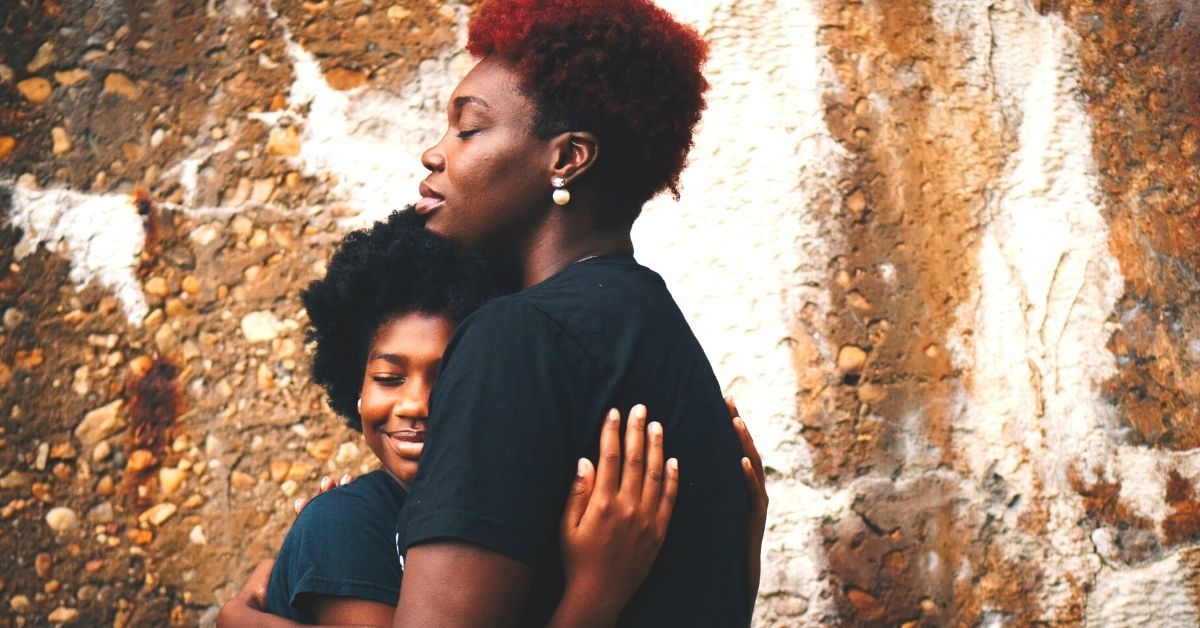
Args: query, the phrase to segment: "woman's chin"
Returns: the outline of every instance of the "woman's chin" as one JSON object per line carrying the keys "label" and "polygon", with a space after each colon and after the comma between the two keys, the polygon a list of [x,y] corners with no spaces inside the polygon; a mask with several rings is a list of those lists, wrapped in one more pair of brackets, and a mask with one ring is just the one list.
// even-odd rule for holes
{"label": "woman's chin", "polygon": [[446,228],[446,217],[440,213],[429,215],[424,226],[427,230],[444,237],[452,239],[452,235]]}

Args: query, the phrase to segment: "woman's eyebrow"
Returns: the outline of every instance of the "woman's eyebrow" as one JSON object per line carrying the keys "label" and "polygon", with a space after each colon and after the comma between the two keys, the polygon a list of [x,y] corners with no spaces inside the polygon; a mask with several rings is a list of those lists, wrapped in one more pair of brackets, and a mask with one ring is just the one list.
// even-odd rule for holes
{"label": "woman's eyebrow", "polygon": [[490,109],[490,105],[484,100],[475,96],[465,95],[457,97],[453,101],[454,107],[457,109],[461,109],[468,104],[475,104]]}

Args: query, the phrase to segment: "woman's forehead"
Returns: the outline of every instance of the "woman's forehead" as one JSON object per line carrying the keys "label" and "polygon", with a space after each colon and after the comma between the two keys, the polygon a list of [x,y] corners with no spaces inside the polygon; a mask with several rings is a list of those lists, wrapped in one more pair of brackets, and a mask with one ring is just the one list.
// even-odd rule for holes
{"label": "woman's forehead", "polygon": [[486,57],[478,62],[457,86],[450,100],[450,108],[460,110],[466,107],[477,107],[495,112],[505,112],[513,110],[524,112],[532,110],[533,104],[523,92],[519,75],[509,63],[493,57]]}

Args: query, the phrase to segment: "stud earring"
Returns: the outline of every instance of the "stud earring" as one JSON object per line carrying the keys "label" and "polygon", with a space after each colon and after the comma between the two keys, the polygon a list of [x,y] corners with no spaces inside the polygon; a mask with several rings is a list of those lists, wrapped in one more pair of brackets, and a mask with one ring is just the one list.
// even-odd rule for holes
{"label": "stud earring", "polygon": [[567,205],[571,199],[571,194],[565,187],[566,183],[565,179],[561,177],[554,177],[551,182],[553,187],[555,188],[552,194],[552,198],[555,204],[561,206]]}
{"label": "stud earring", "polygon": [[361,414],[361,398],[358,398],[356,408],[359,414]]}

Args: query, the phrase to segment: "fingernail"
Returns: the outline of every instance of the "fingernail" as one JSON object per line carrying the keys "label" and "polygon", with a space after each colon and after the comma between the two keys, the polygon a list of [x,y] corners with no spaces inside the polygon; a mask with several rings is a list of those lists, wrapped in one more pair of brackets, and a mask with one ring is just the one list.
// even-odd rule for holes
{"label": "fingernail", "polygon": [[646,407],[642,404],[637,404],[632,408],[631,412],[636,414],[639,419],[644,419],[647,413]]}
{"label": "fingernail", "polygon": [[656,421],[649,423],[648,430],[652,435],[657,436],[661,435],[663,430],[662,425]]}
{"label": "fingernail", "polygon": [[620,417],[620,413],[617,408],[613,408],[608,411],[607,419],[608,421],[615,422],[619,421]]}
{"label": "fingernail", "polygon": [[339,485],[345,485],[351,482],[351,476],[348,474],[344,474],[341,478],[339,482]]}
{"label": "fingernail", "polygon": [[583,477],[586,473],[588,462],[587,458],[581,458],[578,462],[577,467],[577,471],[578,477]]}
{"label": "fingernail", "polygon": [[740,418],[742,417],[734,417],[732,420],[735,425],[739,427],[743,427],[744,425],[744,421]]}
{"label": "fingernail", "polygon": [[296,498],[293,502],[293,507],[296,512],[299,513],[301,509],[301,506],[303,502],[303,498]]}
{"label": "fingernail", "polygon": [[678,462],[676,458],[672,458],[667,461],[668,468],[672,471],[678,471]]}
{"label": "fingernail", "polygon": [[331,485],[332,481],[329,476],[323,476],[320,482],[321,490],[325,490]]}

